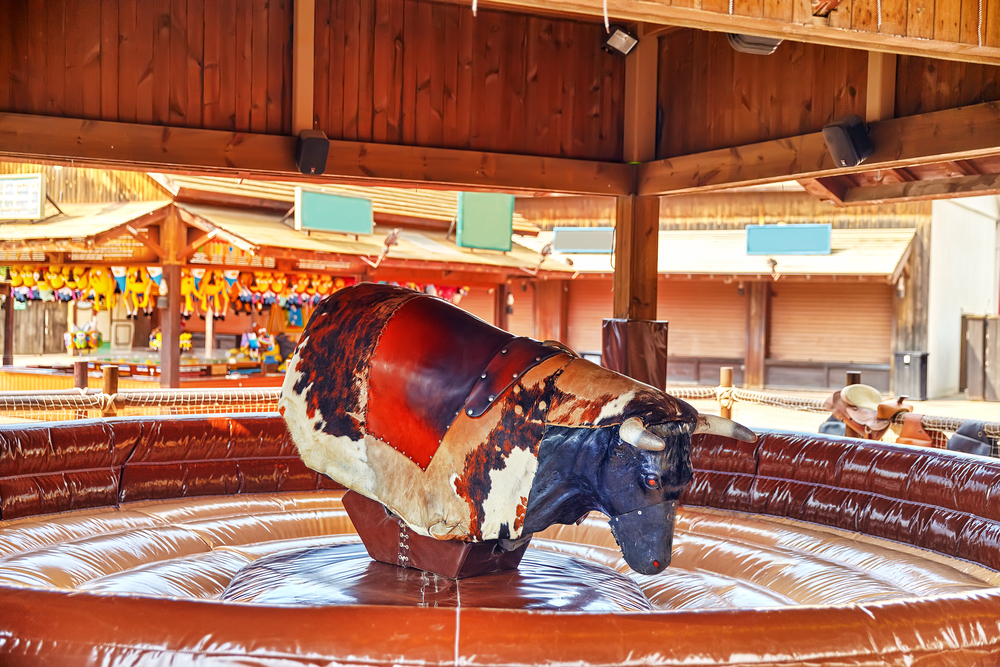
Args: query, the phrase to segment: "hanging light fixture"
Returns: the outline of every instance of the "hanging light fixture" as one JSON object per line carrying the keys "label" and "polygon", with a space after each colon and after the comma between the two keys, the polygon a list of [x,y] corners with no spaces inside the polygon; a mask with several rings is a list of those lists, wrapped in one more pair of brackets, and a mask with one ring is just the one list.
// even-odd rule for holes
{"label": "hanging light fixture", "polygon": [[610,25],[607,38],[601,48],[609,53],[622,55],[623,56],[628,55],[638,42],[638,38],[628,32],[625,28],[615,25]]}

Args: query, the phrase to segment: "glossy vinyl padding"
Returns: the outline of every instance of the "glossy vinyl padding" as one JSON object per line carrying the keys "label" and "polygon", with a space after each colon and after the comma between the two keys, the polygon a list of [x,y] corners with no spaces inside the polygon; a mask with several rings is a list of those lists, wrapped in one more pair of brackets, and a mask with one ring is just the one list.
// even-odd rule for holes
{"label": "glossy vinyl padding", "polygon": [[[578,664],[988,665],[1000,659],[1000,575],[987,569],[997,564],[998,463],[957,454],[826,437],[767,433],[754,445],[708,436],[693,439],[694,480],[681,497],[672,566],[659,575],[631,575],[655,608],[669,612],[550,613],[470,607],[355,606],[283,607],[228,604],[216,601],[234,576],[251,562],[279,551],[358,543],[331,484],[299,465],[279,418],[262,416],[129,419],[0,429],[0,664],[328,664]],[[627,573],[605,518],[592,516],[579,525],[554,527],[536,536],[531,547],[561,553]]]}

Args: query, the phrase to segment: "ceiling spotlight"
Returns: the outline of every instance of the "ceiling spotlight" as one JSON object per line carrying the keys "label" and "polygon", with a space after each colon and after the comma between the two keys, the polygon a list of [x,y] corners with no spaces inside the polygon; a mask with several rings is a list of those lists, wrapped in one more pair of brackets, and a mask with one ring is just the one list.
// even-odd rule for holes
{"label": "ceiling spotlight", "polygon": [[623,55],[627,55],[638,44],[638,39],[620,26],[611,25],[609,32],[609,36],[602,46],[602,49],[609,53]]}
{"label": "ceiling spotlight", "polygon": [[728,40],[733,49],[739,52],[757,55],[769,55],[774,53],[783,40],[779,39],[740,34],[728,33]]}

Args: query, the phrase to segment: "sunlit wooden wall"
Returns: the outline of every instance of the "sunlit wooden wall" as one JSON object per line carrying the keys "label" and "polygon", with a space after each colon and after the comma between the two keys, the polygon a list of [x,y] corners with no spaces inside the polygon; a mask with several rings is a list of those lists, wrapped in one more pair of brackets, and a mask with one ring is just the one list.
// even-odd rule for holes
{"label": "sunlit wooden wall", "polygon": [[316,9],[315,122],[332,138],[504,152],[614,160],[622,158],[624,59],[601,51],[605,31],[601,24],[482,9],[474,17],[469,6],[409,0],[317,0]]}
{"label": "sunlit wooden wall", "polygon": [[68,117],[283,134],[290,130],[291,90],[291,0],[90,0],[38,0],[13,2],[0,1],[0,31],[10,31],[0,39],[0,110]]}
{"label": "sunlit wooden wall", "polygon": [[740,53],[731,48],[725,34],[691,30],[682,30],[662,37],[660,45],[659,90],[658,104],[663,117],[658,156],[668,157],[816,132],[836,117],[850,113],[864,114],[866,97],[867,52],[786,41],[779,46],[774,54],[765,56]]}

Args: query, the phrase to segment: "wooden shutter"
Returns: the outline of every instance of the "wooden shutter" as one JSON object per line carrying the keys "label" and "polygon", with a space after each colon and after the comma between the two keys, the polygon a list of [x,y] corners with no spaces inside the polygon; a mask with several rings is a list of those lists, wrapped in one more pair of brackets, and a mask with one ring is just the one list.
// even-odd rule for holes
{"label": "wooden shutter", "polygon": [[769,358],[784,361],[805,361],[855,363],[887,363],[891,360],[892,310],[892,286],[878,283],[818,282],[779,282],[772,285]]}
{"label": "wooden shutter", "polygon": [[567,336],[567,344],[578,353],[593,353],[600,354],[602,349],[602,321],[613,316],[613,283],[611,279],[597,279],[595,280],[577,280],[569,282],[569,310]]}
{"label": "wooden shutter", "polygon": [[494,325],[494,296],[487,287],[482,287],[474,286],[469,288],[469,293],[462,297],[461,301],[458,305],[462,308],[489,323]]}
{"label": "wooden shutter", "polygon": [[737,283],[725,284],[721,282],[661,280],[658,286],[657,319],[668,320],[668,352],[670,356],[701,357],[743,358],[745,354],[747,334],[747,296],[739,296]]}
{"label": "wooden shutter", "polygon": [[517,336],[523,336],[534,337],[534,290],[529,284],[526,291],[522,291],[521,283],[515,282],[509,289],[514,298],[513,313],[508,315],[508,331]]}

